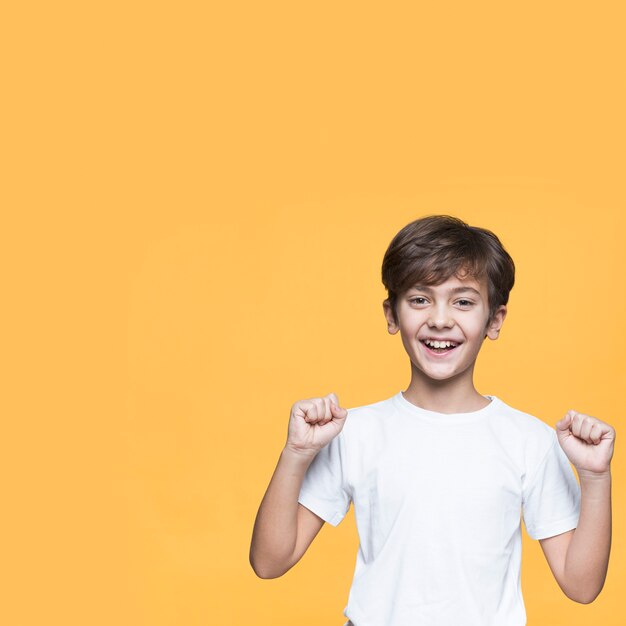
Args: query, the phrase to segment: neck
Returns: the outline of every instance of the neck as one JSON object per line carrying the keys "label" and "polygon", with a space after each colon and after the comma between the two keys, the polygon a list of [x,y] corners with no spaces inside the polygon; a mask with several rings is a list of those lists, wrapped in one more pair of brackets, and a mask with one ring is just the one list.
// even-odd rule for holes
{"label": "neck", "polygon": [[408,401],[424,409],[445,414],[470,412],[479,410],[489,404],[489,400],[479,393],[474,386],[471,374],[459,377],[443,380],[438,380],[427,377],[422,373],[413,368],[410,386],[402,393]]}

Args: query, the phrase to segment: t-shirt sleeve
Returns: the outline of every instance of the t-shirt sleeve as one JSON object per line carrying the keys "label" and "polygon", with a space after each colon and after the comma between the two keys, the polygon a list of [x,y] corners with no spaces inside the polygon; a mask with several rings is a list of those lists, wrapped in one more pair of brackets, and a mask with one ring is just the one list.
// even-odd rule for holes
{"label": "t-shirt sleeve", "polygon": [[556,432],[553,428],[551,445],[536,469],[534,475],[529,478],[528,486],[523,489],[522,513],[527,533],[533,539],[538,540],[557,535],[577,527],[580,510],[580,487],[568,458],[558,442]]}
{"label": "t-shirt sleeve", "polygon": [[333,526],[337,526],[345,516],[349,508],[351,500],[351,495],[346,479],[346,470],[347,462],[343,429],[339,434],[320,450],[307,469],[300,492],[298,501],[304,506]]}

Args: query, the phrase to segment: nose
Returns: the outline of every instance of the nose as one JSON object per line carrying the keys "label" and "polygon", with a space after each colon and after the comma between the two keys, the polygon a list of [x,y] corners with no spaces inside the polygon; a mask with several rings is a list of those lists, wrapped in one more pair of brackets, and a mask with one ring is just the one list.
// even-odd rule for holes
{"label": "nose", "polygon": [[445,328],[450,328],[454,325],[454,321],[448,313],[446,307],[442,308],[438,308],[432,311],[429,317],[428,322],[428,327],[434,327],[438,329]]}

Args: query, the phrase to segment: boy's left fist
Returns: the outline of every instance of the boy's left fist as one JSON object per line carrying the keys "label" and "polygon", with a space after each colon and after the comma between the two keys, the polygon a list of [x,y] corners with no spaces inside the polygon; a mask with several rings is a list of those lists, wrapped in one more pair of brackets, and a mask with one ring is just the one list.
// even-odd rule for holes
{"label": "boy's left fist", "polygon": [[579,473],[604,474],[610,472],[610,462],[612,458],[614,449],[615,431],[610,425],[595,418],[570,409],[565,416],[556,423],[555,427],[559,443],[569,460],[576,468]]}

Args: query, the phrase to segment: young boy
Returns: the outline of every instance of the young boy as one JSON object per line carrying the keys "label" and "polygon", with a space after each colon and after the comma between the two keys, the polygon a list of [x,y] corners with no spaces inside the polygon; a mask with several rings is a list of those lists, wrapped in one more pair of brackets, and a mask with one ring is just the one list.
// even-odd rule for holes
{"label": "young boy", "polygon": [[[554,577],[566,596],[579,603],[591,603],[601,591],[606,577],[611,541],[611,462],[615,432],[606,422],[571,410],[552,428],[538,418],[512,408],[496,396],[479,394],[472,381],[476,360],[484,339],[496,340],[504,322],[515,270],[513,261],[493,232],[469,225],[455,217],[433,215],[409,223],[391,241],[383,261],[382,278],[389,297],[382,303],[390,334],[399,333],[412,366],[409,388],[377,403],[345,410],[335,394],[298,401],[292,406],[287,441],[256,518],[249,561],[260,578],[278,578],[299,561],[325,522],[337,526],[353,501],[360,543],[352,585],[344,612],[348,626],[523,626],[527,620],[521,592],[521,518],[530,537],[539,540]],[[575,466],[580,480],[579,486],[569,462]]]}

